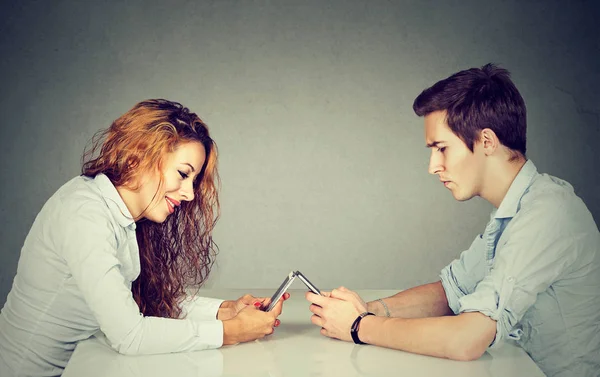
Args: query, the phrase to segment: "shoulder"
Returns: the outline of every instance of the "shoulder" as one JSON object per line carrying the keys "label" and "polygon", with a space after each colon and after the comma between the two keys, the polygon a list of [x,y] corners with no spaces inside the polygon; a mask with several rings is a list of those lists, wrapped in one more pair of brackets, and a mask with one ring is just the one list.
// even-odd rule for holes
{"label": "shoulder", "polygon": [[572,185],[566,181],[556,177],[546,174],[539,174],[533,180],[530,186],[521,198],[519,209],[515,218],[531,216],[535,216],[536,223],[552,223],[557,224],[566,229],[592,230],[596,227],[592,216],[585,204],[576,194]]}
{"label": "shoulder", "polygon": [[45,206],[48,213],[58,227],[71,226],[81,223],[91,222],[96,223],[99,227],[114,223],[110,210],[104,197],[92,178],[82,176],[78,176],[65,183],[48,201]]}
{"label": "shoulder", "polygon": [[556,177],[546,174],[538,174],[533,179],[525,194],[523,195],[522,202],[529,203],[542,201],[557,202],[562,202],[570,200],[576,196],[572,185],[566,181]]}

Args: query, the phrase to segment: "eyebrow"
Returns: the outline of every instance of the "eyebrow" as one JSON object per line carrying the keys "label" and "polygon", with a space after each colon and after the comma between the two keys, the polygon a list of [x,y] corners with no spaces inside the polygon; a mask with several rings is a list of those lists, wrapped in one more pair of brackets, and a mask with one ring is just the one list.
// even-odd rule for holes
{"label": "eyebrow", "polygon": [[434,141],[434,142],[427,144],[426,145],[427,148],[437,147],[440,144],[445,143],[445,141]]}
{"label": "eyebrow", "polygon": [[184,165],[188,165],[191,169],[192,172],[195,172],[195,170],[193,166],[189,163],[184,163]]}

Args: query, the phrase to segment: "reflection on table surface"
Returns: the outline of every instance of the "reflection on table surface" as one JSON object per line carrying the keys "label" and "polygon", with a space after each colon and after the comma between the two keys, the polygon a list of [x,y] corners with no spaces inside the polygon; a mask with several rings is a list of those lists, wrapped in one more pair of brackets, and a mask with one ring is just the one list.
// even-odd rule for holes
{"label": "reflection on table surface", "polygon": [[[197,376],[391,376],[413,375],[426,376],[442,375],[447,377],[523,376],[532,377],[543,376],[542,372],[520,347],[508,343],[497,349],[486,352],[478,361],[462,362],[435,358],[367,345],[357,345],[324,337],[310,321],[311,313],[308,309],[309,304],[304,298],[304,290],[290,290],[291,297],[284,305],[284,310],[280,318],[281,324],[272,335],[258,341],[223,347],[219,349],[194,352],[144,356],[126,356],[118,354],[107,345],[101,335],[82,342],[78,345],[64,373],[63,377],[124,376],[177,376],[182,377]],[[201,290],[201,296],[234,299],[246,293],[267,297],[272,294],[272,290]],[[380,297],[386,297],[397,292],[392,290],[359,290],[359,294],[367,301]]]}

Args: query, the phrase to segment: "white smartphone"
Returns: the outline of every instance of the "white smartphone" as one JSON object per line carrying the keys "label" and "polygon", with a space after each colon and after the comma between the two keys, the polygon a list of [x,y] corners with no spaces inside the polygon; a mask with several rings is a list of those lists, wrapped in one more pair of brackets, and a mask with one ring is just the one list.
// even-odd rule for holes
{"label": "white smartphone", "polygon": [[273,309],[273,308],[281,298],[286,291],[292,283],[296,277],[295,272],[291,271],[276,291],[273,295],[271,299],[271,301],[267,308],[264,310],[268,312]]}
{"label": "white smartphone", "polygon": [[316,294],[321,295],[321,293],[319,289],[313,284],[299,271],[295,271],[295,276],[297,276],[312,292]]}

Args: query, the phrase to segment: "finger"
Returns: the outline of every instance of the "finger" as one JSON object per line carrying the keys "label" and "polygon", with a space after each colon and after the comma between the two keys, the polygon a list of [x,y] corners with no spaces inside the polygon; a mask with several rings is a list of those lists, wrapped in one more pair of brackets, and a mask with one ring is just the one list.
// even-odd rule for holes
{"label": "finger", "polygon": [[332,339],[342,340],[338,335],[337,337],[335,333],[328,330],[324,328],[321,329],[321,334],[328,337]]}
{"label": "finger", "polygon": [[323,308],[317,305],[313,304],[309,306],[309,310],[313,313],[321,317],[323,317]]}
{"label": "finger", "polygon": [[240,298],[239,301],[241,301],[243,304],[248,305],[253,304],[256,299],[255,297],[249,294],[246,294]]}
{"label": "finger", "polygon": [[272,300],[271,301],[271,297],[265,298],[266,297],[261,297],[260,300],[262,304],[261,309],[261,310],[266,311],[266,310],[270,304]]}
{"label": "finger", "polygon": [[290,295],[291,297],[290,293],[286,292],[285,294],[284,292],[283,298],[282,296],[283,300],[285,300],[289,299]]}
{"label": "finger", "polygon": [[324,320],[320,317],[316,315],[312,315],[311,318],[311,322],[316,325],[320,327],[323,327],[324,323]]}
{"label": "finger", "polygon": [[360,298],[360,296],[354,291],[343,286],[342,285],[339,289],[343,292],[349,293],[350,294],[356,297],[356,298]]}
{"label": "finger", "polygon": [[328,302],[330,298],[318,295],[315,294],[309,291],[305,293],[305,298],[310,302],[319,306],[323,307],[327,306]]}
{"label": "finger", "polygon": [[279,319],[276,319],[274,325],[274,327],[278,327],[280,324],[281,323]]}
{"label": "finger", "polygon": [[268,313],[271,313],[275,318],[279,316],[281,313],[282,312],[283,300],[280,299],[274,306],[272,310]]}
{"label": "finger", "polygon": [[335,289],[331,291],[331,297],[333,298],[340,299],[346,301],[348,301],[356,297],[349,291],[347,290],[343,291],[339,289]]}
{"label": "finger", "polygon": [[262,310],[266,309],[268,303],[264,303],[268,300],[265,298],[254,298],[253,301],[253,305]]}
{"label": "finger", "polygon": [[268,307],[268,304],[269,306],[271,302],[271,298],[267,298],[262,301],[262,305],[263,309],[267,307]]}
{"label": "finger", "polygon": [[260,303],[257,307],[257,305],[247,305],[242,309],[241,310],[241,311],[250,310],[261,310],[260,305]]}
{"label": "finger", "polygon": [[320,333],[323,335],[333,339],[339,339],[339,338],[333,335],[333,333],[329,331],[325,328],[321,328]]}
{"label": "finger", "polygon": [[327,332],[325,328],[321,328],[320,333],[325,336],[327,336]]}

